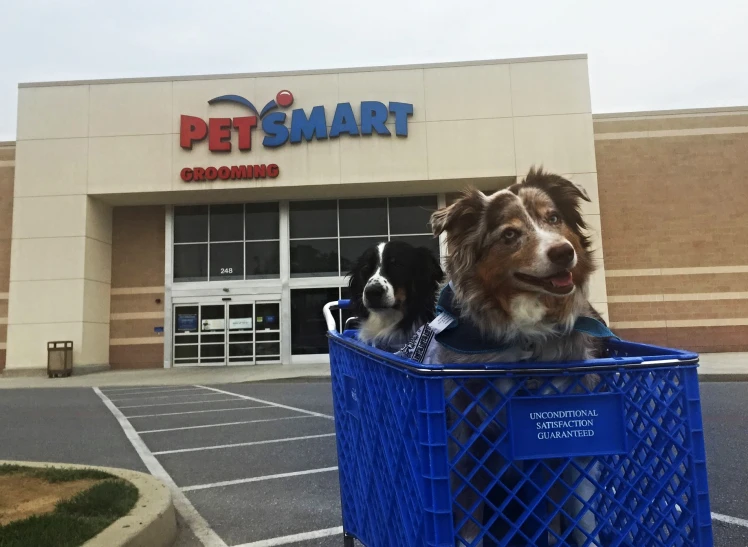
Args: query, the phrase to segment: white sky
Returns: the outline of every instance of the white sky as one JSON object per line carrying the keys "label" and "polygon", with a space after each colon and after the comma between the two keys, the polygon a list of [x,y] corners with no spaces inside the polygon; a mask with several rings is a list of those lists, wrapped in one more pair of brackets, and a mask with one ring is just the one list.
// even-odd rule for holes
{"label": "white sky", "polygon": [[579,53],[589,54],[593,113],[606,112],[742,105],[748,105],[748,2],[744,0],[624,0],[531,0],[508,2],[497,0],[378,0],[367,2],[346,0],[0,0],[0,141],[15,139],[17,82],[288,70],[456,61]]}

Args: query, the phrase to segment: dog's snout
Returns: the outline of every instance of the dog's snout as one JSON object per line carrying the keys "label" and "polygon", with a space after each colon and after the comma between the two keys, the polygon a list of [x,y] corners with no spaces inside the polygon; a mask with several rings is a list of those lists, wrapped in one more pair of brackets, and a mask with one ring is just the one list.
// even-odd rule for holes
{"label": "dog's snout", "polygon": [[373,305],[380,303],[384,294],[385,290],[383,286],[377,283],[373,283],[366,286],[364,293],[364,295],[367,301],[368,302]]}
{"label": "dog's snout", "polygon": [[547,252],[548,258],[554,264],[561,267],[567,267],[571,265],[575,257],[575,251],[571,244],[566,243],[565,243],[551,247]]}

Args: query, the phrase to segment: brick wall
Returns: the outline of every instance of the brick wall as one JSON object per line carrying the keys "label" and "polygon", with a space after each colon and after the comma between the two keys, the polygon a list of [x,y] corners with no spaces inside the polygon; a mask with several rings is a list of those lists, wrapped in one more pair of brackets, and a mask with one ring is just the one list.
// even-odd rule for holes
{"label": "brick wall", "polygon": [[113,212],[111,317],[110,330],[110,366],[115,369],[134,368],[163,368],[164,352],[164,337],[154,332],[154,327],[163,326],[164,318],[165,207],[161,206],[139,206],[135,207],[116,207]]}
{"label": "brick wall", "polygon": [[595,116],[596,151],[610,318],[615,331],[625,338],[691,349],[697,351],[748,351],[748,196],[748,111],[710,111]]}
{"label": "brick wall", "polygon": [[5,368],[6,358],[7,325],[11,243],[12,219],[14,187],[15,157],[15,143],[0,143],[0,371]]}

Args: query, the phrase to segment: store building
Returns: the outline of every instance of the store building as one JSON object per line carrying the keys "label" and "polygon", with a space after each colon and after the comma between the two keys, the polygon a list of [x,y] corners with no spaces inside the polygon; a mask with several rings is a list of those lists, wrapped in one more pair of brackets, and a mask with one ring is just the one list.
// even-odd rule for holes
{"label": "store building", "polygon": [[[586,56],[288,73],[29,84],[19,85],[17,142],[0,145],[0,291],[6,293],[4,361],[6,370],[45,367],[47,340],[73,340],[76,365],[121,368],[318,362],[327,358],[321,305],[345,294],[345,272],[363,249],[381,239],[402,239],[440,251],[440,243],[429,234],[428,216],[469,183],[490,191],[510,184],[536,164],[583,184],[594,201],[583,206],[599,255],[599,268],[590,286],[590,302],[626,336],[667,343],[679,327],[669,328],[668,313],[698,314],[700,299],[666,300],[668,283],[703,298],[711,287],[702,276],[729,276],[737,287],[748,275],[745,241],[701,255],[668,251],[738,221],[731,216],[685,229],[683,200],[696,199],[702,221],[711,214],[714,176],[744,164],[748,113],[733,112],[592,117]],[[725,277],[715,282],[733,297],[708,302],[746,303]],[[744,195],[721,199],[720,211],[746,210]],[[717,322],[721,350],[737,347]],[[735,194],[743,179],[730,175],[724,184]],[[671,217],[680,219],[678,236],[667,227]],[[731,316],[727,328],[748,328]],[[719,152],[722,162],[697,162]],[[676,187],[684,173],[689,181],[682,191]],[[678,276],[698,282],[688,290]],[[689,271],[720,266],[707,274]],[[690,165],[668,170],[683,159]],[[708,147],[700,157],[690,149]]]}

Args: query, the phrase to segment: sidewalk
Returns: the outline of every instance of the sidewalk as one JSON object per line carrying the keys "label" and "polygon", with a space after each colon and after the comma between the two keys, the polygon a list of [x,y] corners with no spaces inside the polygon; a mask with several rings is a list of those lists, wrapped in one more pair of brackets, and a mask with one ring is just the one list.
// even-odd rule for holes
{"label": "sidewalk", "polygon": [[254,382],[272,380],[302,378],[325,378],[330,376],[330,364],[322,364],[232,366],[216,367],[179,367],[168,369],[110,370],[76,375],[74,370],[72,377],[49,379],[42,370],[38,376],[0,376],[0,388],[81,387],[175,385],[216,384]]}
{"label": "sidewalk", "polygon": [[[181,367],[169,369],[117,370],[74,375],[68,378],[59,378],[49,379],[42,372],[37,376],[0,376],[0,389],[9,388],[70,387],[166,385],[222,384],[305,378],[325,378],[330,376],[329,364],[287,365],[265,365],[226,367]],[[700,359],[699,375],[702,381],[748,381],[748,352],[743,353],[713,353],[701,354]]]}
{"label": "sidewalk", "polygon": [[699,376],[704,381],[748,381],[748,352],[735,352],[733,353],[708,353],[700,354]]}

